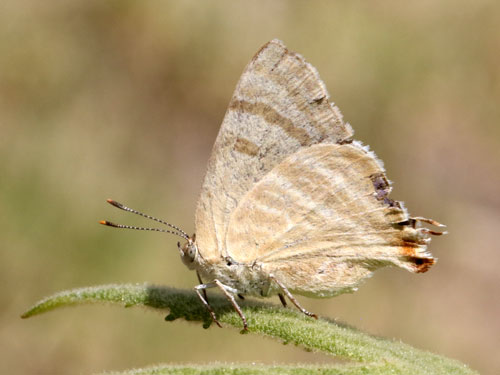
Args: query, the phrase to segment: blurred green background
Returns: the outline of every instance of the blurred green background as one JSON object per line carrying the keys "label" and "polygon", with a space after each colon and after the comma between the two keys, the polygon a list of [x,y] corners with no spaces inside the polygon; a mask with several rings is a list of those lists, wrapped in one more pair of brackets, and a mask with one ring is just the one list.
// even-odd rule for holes
{"label": "blurred green background", "polygon": [[369,144],[385,162],[389,178],[395,182],[394,198],[404,200],[411,214],[426,216],[448,224],[450,235],[434,239],[430,249],[440,262],[425,276],[392,269],[381,270],[356,293],[326,300],[300,299],[310,311],[352,324],[358,328],[464,361],[484,374],[500,373],[500,286],[498,233],[500,226],[500,6],[498,1],[272,1],[84,1],[7,1],[0,4],[0,139],[1,313],[0,334],[0,373],[83,373],[139,367],[160,362],[197,363],[224,361],[269,363],[332,362],[330,358],[228,329],[202,329],[199,324],[163,322],[163,316],[137,309],[125,310],[104,305],[67,309],[24,321],[18,315],[39,299],[62,289],[107,283],[148,282],[184,288],[195,286],[196,277],[179,262],[175,238],[153,233],[111,230],[97,224],[101,218],[131,224],[149,224],[105,204],[108,197],[173,222],[192,233],[195,205],[208,156],[236,82],[249,59],[268,39],[279,38],[317,67],[333,99],[356,131],[355,138]]}

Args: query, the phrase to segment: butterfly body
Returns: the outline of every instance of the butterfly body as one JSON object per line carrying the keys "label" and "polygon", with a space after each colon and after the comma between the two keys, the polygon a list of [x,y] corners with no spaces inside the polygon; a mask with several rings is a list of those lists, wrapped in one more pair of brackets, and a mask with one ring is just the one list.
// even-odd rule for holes
{"label": "butterfly body", "polygon": [[202,263],[197,269],[203,280],[218,280],[227,287],[233,289],[238,294],[246,296],[267,297],[278,293],[277,287],[272,287],[268,275],[262,268],[261,264],[249,264],[237,263],[233,260],[226,258],[214,264],[207,265]]}

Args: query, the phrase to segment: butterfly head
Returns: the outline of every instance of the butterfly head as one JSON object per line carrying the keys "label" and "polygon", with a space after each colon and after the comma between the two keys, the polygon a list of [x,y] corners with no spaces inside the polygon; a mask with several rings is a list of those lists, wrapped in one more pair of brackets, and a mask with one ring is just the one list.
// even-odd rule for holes
{"label": "butterfly head", "polygon": [[194,233],[193,236],[187,238],[187,241],[182,247],[179,241],[177,244],[182,261],[189,269],[194,269],[197,263],[197,258],[199,254],[197,246],[195,241],[196,237]]}

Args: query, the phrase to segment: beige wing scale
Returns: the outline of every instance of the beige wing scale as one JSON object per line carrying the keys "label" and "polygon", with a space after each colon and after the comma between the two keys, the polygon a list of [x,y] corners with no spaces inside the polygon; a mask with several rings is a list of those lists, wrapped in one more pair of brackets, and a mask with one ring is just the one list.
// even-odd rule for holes
{"label": "beige wing scale", "polygon": [[427,250],[426,245],[430,239],[426,229],[415,227],[401,203],[388,198],[390,187],[381,163],[374,154],[357,142],[345,144],[321,144],[301,149],[278,164],[246,194],[230,218],[226,240],[229,255],[239,262],[261,265],[266,272],[274,274],[289,290],[301,294],[327,297],[354,289],[361,280],[370,276],[375,269],[389,265],[401,267],[413,272],[425,272],[435,261]]}
{"label": "beige wing scale", "polygon": [[335,143],[343,141],[352,136],[352,130],[349,125],[344,123],[340,112],[328,99],[328,93],[316,70],[299,55],[290,51],[279,40],[273,40],[264,46],[255,56],[244,71],[233,95],[209,160],[206,174],[196,211],[196,223],[197,243],[201,255],[208,259],[226,255],[225,240],[230,215],[236,208],[245,194],[273,168],[288,156],[305,147],[320,143]]}

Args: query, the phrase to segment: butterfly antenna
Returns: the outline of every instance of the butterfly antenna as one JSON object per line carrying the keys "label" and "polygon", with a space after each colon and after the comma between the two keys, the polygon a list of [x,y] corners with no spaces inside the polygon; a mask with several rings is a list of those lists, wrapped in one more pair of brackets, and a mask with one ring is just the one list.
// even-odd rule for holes
{"label": "butterfly antenna", "polygon": [[100,222],[101,224],[117,228],[144,230],[155,231],[173,234],[181,237],[187,240],[189,239],[188,234],[178,227],[162,220],[149,215],[143,213],[128,207],[118,202],[111,199],[107,199],[108,203],[122,210],[133,213],[146,218],[156,221],[165,225],[175,230],[175,231],[161,229],[155,228],[139,227],[119,224],[117,224],[104,220]]}
{"label": "butterfly antenna", "polygon": [[176,232],[164,229],[157,228],[143,227],[132,226],[128,225],[117,224],[104,220],[99,221],[100,224],[116,228],[127,229],[141,230],[150,231],[162,232],[176,235],[188,240],[188,238],[181,234]]}

